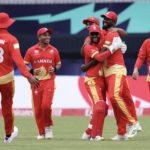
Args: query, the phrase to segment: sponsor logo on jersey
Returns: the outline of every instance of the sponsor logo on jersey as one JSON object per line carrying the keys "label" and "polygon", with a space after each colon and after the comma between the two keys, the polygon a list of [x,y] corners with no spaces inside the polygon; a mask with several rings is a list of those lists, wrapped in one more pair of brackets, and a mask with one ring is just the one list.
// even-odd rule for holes
{"label": "sponsor logo on jersey", "polygon": [[39,50],[34,50],[34,55],[40,55],[40,54]]}
{"label": "sponsor logo on jersey", "polygon": [[39,54],[39,50],[34,50],[34,54]]}
{"label": "sponsor logo on jersey", "polygon": [[3,45],[5,44],[5,40],[0,39],[0,44],[4,44]]}
{"label": "sponsor logo on jersey", "polygon": [[35,62],[33,63],[50,63],[51,65],[52,61],[51,59],[38,59],[33,61]]}

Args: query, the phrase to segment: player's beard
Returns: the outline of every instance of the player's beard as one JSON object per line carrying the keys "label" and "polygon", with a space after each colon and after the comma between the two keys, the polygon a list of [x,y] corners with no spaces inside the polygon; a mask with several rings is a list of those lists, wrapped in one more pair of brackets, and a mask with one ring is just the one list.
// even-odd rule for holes
{"label": "player's beard", "polygon": [[91,41],[93,42],[91,43],[98,44],[100,39],[99,37],[92,37]]}
{"label": "player's beard", "polygon": [[111,24],[107,22],[103,21],[103,29],[106,30],[107,30],[112,27],[112,24]]}

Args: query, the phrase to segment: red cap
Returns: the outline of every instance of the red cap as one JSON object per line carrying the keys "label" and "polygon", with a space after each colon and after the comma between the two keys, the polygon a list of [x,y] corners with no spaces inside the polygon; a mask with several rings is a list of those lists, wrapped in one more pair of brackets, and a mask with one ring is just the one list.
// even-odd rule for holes
{"label": "red cap", "polygon": [[118,18],[116,13],[112,11],[107,12],[106,14],[102,14],[101,17],[104,18],[104,17],[108,18],[112,20],[116,23],[117,23],[117,20]]}
{"label": "red cap", "polygon": [[46,32],[49,32],[50,35],[51,33],[52,35],[53,31],[52,29],[49,29],[45,27],[41,28],[37,31],[37,36],[38,36]]}
{"label": "red cap", "polygon": [[12,25],[15,21],[14,19],[10,18],[8,14],[4,12],[1,12],[0,15],[0,28],[1,28],[5,29]]}
{"label": "red cap", "polygon": [[95,17],[92,16],[88,18],[84,20],[83,19],[83,24],[87,24],[87,22],[91,22],[96,24],[99,25],[100,25],[99,19]]}
{"label": "red cap", "polygon": [[94,24],[90,26],[89,29],[89,33],[95,32],[99,32],[97,33],[101,34],[101,31],[99,26]]}

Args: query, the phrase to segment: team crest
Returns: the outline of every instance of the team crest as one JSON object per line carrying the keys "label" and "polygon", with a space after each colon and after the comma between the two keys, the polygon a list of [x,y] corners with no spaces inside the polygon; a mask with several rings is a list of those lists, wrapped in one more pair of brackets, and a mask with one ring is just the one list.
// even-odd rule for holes
{"label": "team crest", "polygon": [[55,51],[52,49],[48,52],[53,53]]}
{"label": "team crest", "polygon": [[34,50],[34,54],[39,54],[39,50]]}

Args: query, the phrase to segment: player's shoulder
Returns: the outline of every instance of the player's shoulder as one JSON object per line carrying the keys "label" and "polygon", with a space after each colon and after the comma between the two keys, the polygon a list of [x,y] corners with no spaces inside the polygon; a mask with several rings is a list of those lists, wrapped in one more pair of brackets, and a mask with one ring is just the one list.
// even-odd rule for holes
{"label": "player's shoulder", "polygon": [[7,35],[7,39],[11,42],[18,42],[17,36],[16,38],[13,34],[9,33]]}
{"label": "player's shoulder", "polygon": [[150,44],[150,38],[146,39],[144,41],[145,44]]}
{"label": "player's shoulder", "polygon": [[90,42],[90,38],[91,37],[87,36],[84,41],[84,44],[86,42]]}
{"label": "player's shoulder", "polygon": [[33,45],[27,49],[28,52],[33,51],[38,47],[38,44],[34,44],[36,45]]}
{"label": "player's shoulder", "polygon": [[115,31],[111,30],[113,31],[108,31],[107,34],[109,36],[119,36],[118,32],[116,31]]}
{"label": "player's shoulder", "polygon": [[51,51],[55,53],[58,53],[59,52],[57,48],[54,46],[50,44],[49,45],[50,52]]}
{"label": "player's shoulder", "polygon": [[84,47],[84,49],[89,49],[94,47],[90,44],[86,44]]}
{"label": "player's shoulder", "polygon": [[84,50],[86,51],[90,51],[97,50],[99,49],[95,46],[91,44],[88,44],[84,46]]}

